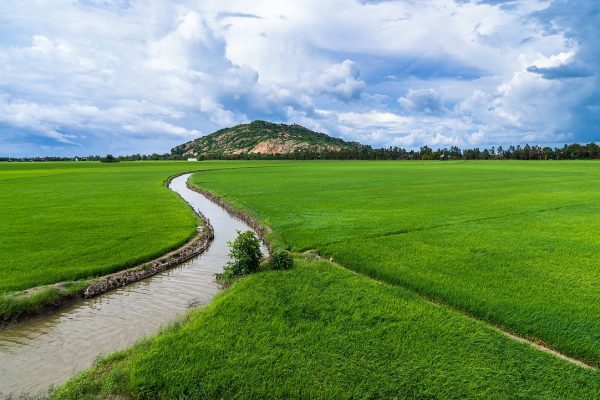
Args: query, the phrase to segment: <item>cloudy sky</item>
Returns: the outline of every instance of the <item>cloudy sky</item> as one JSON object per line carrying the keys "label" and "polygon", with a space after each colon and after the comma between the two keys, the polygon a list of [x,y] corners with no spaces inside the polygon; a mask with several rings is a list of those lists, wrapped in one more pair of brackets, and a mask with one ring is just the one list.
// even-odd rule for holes
{"label": "cloudy sky", "polygon": [[585,142],[600,139],[600,0],[524,0],[520,1],[412,0],[387,1],[349,0],[256,1],[238,0],[155,1],[119,0],[2,0],[0,11],[0,156],[114,154],[168,152],[173,146],[221,128],[257,119],[288,123],[295,122],[332,135],[377,146],[432,147]]}

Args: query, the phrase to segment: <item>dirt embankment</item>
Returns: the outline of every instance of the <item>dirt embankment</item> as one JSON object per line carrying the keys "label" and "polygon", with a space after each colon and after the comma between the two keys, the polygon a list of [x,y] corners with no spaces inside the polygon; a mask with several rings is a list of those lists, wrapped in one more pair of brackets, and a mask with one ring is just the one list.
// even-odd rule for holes
{"label": "dirt embankment", "polygon": [[183,246],[152,261],[143,264],[139,266],[104,276],[96,280],[84,289],[81,295],[84,298],[89,298],[146,278],[182,263],[195,256],[200,254],[206,250],[214,237],[213,231],[212,227],[207,219],[201,216],[204,221],[205,227],[201,226],[197,227],[198,234],[190,241]]}

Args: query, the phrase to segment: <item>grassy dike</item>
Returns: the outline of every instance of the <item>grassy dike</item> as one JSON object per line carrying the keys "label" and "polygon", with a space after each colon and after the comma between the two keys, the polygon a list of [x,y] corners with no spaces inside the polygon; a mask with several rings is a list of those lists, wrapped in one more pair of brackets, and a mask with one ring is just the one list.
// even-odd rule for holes
{"label": "grassy dike", "polygon": [[206,308],[195,310],[153,338],[145,340],[129,350],[109,356],[78,376],[54,393],[53,399],[102,399],[117,396],[146,399],[203,398],[262,399],[309,398],[514,399],[594,399],[600,394],[600,374],[596,371],[581,368],[509,339],[484,324],[446,308],[434,306],[419,296],[401,288],[382,284],[324,261],[315,261],[297,255],[295,268],[288,271],[264,272],[242,279],[221,294]]}

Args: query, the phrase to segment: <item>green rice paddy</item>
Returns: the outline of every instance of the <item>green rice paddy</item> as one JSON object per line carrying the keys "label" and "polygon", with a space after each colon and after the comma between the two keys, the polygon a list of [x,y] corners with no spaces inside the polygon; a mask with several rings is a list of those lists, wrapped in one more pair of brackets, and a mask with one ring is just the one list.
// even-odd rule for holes
{"label": "green rice paddy", "polygon": [[391,284],[402,286],[525,336],[541,341],[575,357],[600,365],[600,177],[600,164],[593,162],[479,162],[442,163],[396,162],[299,163],[286,167],[203,173],[193,176],[193,183],[215,193],[273,227],[277,240],[297,251],[313,249],[360,273]]}
{"label": "green rice paddy", "polygon": [[[208,308],[195,310],[157,336],[145,340],[129,350],[105,358],[54,393],[55,398],[293,398],[403,398],[436,399],[494,398],[592,399],[600,397],[600,373],[594,369],[585,369],[508,338],[493,327],[501,327],[599,367],[600,355],[600,165],[596,162],[299,162],[205,162],[192,165],[204,171],[192,176],[193,184],[210,191],[274,229],[270,237],[275,248],[288,247],[296,253],[296,267],[291,270],[261,272],[241,280],[219,295]],[[122,163],[118,165],[41,164],[30,167],[0,165],[1,205],[10,209],[8,224],[3,224],[0,264],[0,290],[8,291],[106,273],[156,255],[185,241],[193,232],[196,218],[176,195],[165,189],[162,182],[173,174],[191,169],[189,163]],[[298,253],[311,249],[339,264],[309,259]],[[41,236],[49,243],[27,258]],[[9,268],[7,261],[32,260]]]}
{"label": "green rice paddy", "polygon": [[0,293],[68,280],[73,280],[113,272],[160,254],[185,242],[194,232],[196,220],[192,212],[176,194],[164,188],[163,183],[168,177],[178,171],[178,164],[151,164],[140,168],[133,164],[102,165],[91,163],[55,164],[0,164],[0,206],[3,212],[3,222],[0,227]]}

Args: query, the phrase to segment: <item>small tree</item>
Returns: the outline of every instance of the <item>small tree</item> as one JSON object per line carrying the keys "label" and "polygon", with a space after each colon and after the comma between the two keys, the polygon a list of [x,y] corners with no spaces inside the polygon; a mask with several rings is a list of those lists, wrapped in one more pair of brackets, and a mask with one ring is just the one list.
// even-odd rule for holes
{"label": "small tree", "polygon": [[218,276],[222,280],[228,280],[236,276],[241,276],[254,272],[258,269],[262,255],[260,248],[260,241],[252,231],[248,231],[242,232],[238,230],[238,236],[233,242],[229,242],[230,250],[229,255],[231,259],[224,268],[224,272]]}

